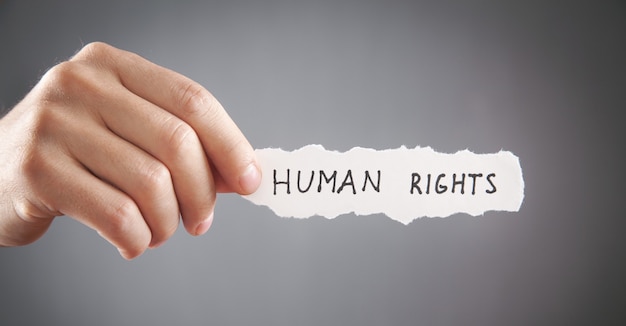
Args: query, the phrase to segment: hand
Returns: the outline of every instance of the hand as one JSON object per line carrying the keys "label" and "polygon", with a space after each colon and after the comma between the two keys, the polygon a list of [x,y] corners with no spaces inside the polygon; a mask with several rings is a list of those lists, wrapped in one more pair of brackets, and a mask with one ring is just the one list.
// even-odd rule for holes
{"label": "hand", "polygon": [[149,247],[158,247],[175,232],[181,216],[186,230],[193,235],[204,234],[211,225],[217,192],[253,193],[259,185],[261,176],[252,147],[216,99],[200,85],[177,73],[154,64],[134,54],[100,43],[92,43],[80,50],[73,58],[50,69],[28,95],[0,121],[0,245],[7,246],[23,245],[35,241],[45,233],[55,216],[68,215],[92,228],[117,248],[124,258],[131,259],[141,254]]}

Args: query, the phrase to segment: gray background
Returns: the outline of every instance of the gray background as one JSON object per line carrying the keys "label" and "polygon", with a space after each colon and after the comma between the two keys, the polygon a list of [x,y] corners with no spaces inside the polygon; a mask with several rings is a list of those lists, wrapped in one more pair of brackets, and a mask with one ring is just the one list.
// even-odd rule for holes
{"label": "gray background", "polygon": [[284,219],[235,195],[220,195],[213,228],[200,239],[186,235],[181,227],[169,242],[129,263],[119,257],[116,250],[89,229],[68,218],[58,218],[44,238],[31,246],[0,249],[0,324],[89,325],[246,325],[617,325],[626,323],[626,249],[623,197],[625,188],[623,114],[626,104],[626,7],[622,1],[555,2],[545,1],[215,1],[211,2],[119,1],[4,1],[0,1],[0,105],[9,109],[33,86],[46,68],[72,55],[83,43],[98,40],[132,51],[197,80],[218,97],[255,147],[297,148],[315,142],[338,151],[360,146],[380,149],[424,145],[447,153],[467,148],[478,153],[507,149],[519,155],[526,183],[526,199],[519,213],[490,212],[477,218],[459,214],[447,218],[419,219],[406,227],[381,215],[365,216],[344,215],[332,221],[317,217],[306,220]]}

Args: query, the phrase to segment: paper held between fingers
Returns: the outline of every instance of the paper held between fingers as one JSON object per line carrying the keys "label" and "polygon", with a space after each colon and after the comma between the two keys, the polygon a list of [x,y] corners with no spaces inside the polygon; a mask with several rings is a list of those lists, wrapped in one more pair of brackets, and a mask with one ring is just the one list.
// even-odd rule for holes
{"label": "paper held between fingers", "polygon": [[291,152],[273,148],[257,149],[256,153],[263,173],[263,179],[259,188],[255,193],[244,197],[256,204],[267,206],[279,216],[301,218],[319,215],[329,218],[353,212],[358,215],[365,215],[381,213],[406,225],[418,217],[444,217],[457,213],[465,213],[475,216],[488,211],[519,211],[524,197],[524,182],[518,157],[508,151],[486,154],[476,154],[466,150],[451,154],[439,153],[428,147],[404,148],[378,150],[356,147],[346,152],[329,151],[320,145],[308,145]]}

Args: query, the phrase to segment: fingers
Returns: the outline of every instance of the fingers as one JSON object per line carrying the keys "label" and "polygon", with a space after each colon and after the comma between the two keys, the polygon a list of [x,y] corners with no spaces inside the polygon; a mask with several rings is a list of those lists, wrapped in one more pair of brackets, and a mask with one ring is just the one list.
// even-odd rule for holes
{"label": "fingers", "polygon": [[[204,88],[191,80],[177,73],[152,63],[134,54],[99,43],[90,45],[74,58],[88,61],[98,59],[100,64],[106,65],[115,72],[121,82],[128,90],[171,113],[189,125],[195,131],[211,161],[228,187],[222,190],[234,191],[244,195],[254,192],[260,183],[261,176],[259,167],[252,147],[218,101]],[[100,60],[104,57],[111,60]],[[113,65],[112,58],[116,59]]]}
{"label": "fingers", "polygon": [[125,258],[130,259],[140,255],[148,246],[155,247],[167,240],[175,231],[179,222],[178,205],[168,169],[159,161],[144,151],[114,134],[96,120],[88,118],[88,110],[78,110],[76,114],[68,114],[59,107],[47,111],[41,119],[48,123],[36,131],[41,135],[36,154],[31,155],[25,171],[36,198],[55,211],[70,216],[94,229],[117,248]]}
{"label": "fingers", "polygon": [[150,247],[155,247],[166,241],[175,231],[179,222],[179,211],[170,173],[166,166],[143,151],[103,128],[92,128],[88,133],[83,132],[81,137],[74,138],[70,147],[71,153],[77,160],[96,176],[114,186],[129,196],[136,204],[151,233]]}
{"label": "fingers", "polygon": [[36,196],[48,207],[53,207],[62,215],[68,215],[98,232],[104,238],[117,248],[121,255],[127,259],[135,258],[145,251],[152,239],[151,232],[134,200],[124,193],[111,185],[104,182],[85,169],[83,165],[67,155],[61,155],[63,150],[54,146],[45,146],[29,163],[31,173],[29,178],[38,185],[34,190]]}
{"label": "fingers", "polygon": [[[196,235],[206,232],[211,220],[215,203],[215,187],[209,164],[201,144],[194,130],[182,120],[129,92],[120,89],[115,91],[116,103],[105,110],[98,111],[104,122],[111,131],[150,154],[154,158],[163,163],[164,170],[170,173],[174,191],[169,198],[177,198],[185,227],[189,233]],[[133,166],[143,169],[139,162],[132,162]],[[141,171],[127,171],[137,173],[141,175]],[[124,164],[134,160],[127,159]]]}
{"label": "fingers", "polygon": [[[175,194],[170,197],[178,201],[184,224],[188,232],[195,235],[203,234],[211,224],[215,202],[215,193],[216,189],[207,157],[194,129],[176,116],[131,92],[121,84],[113,74],[102,73],[101,68],[95,70],[93,65],[84,60],[76,60],[65,69],[78,76],[70,79],[80,79],[83,90],[92,90],[88,92],[81,92],[74,96],[104,124],[87,131],[87,136],[91,136],[97,130],[107,128],[120,137],[161,162],[161,166],[153,164],[161,175],[170,173]],[[155,211],[148,204],[156,198],[145,198],[142,194],[126,175],[133,172],[129,169],[121,170],[112,167],[125,164],[140,167],[131,154],[123,156],[110,149],[110,156],[119,158],[118,162],[111,162],[107,166],[112,171],[108,174],[100,170],[95,174],[111,182],[145,204],[140,206],[143,212]],[[75,156],[80,157],[79,161],[95,159],[90,150],[95,144],[102,143],[102,148],[95,146],[101,152],[105,149],[108,141],[102,141],[81,137],[87,139],[85,143],[93,146],[80,146]],[[99,54],[100,65],[107,65],[107,58]],[[156,245],[163,236],[156,234],[152,245]],[[161,215],[155,212],[146,216],[149,222],[156,219],[149,217]],[[93,166],[102,166],[95,163],[108,161],[102,158],[94,162]],[[79,153],[91,153],[83,159]],[[135,175],[143,176],[141,168]],[[217,185],[223,188],[223,182]],[[153,175],[147,178],[155,179]],[[72,85],[76,83],[66,83]]]}
{"label": "fingers", "polygon": [[136,203],[127,195],[110,185],[103,182],[88,172],[76,165],[72,181],[66,179],[58,180],[63,183],[61,187],[64,191],[56,194],[55,201],[61,212],[73,218],[95,230],[104,238],[117,248],[120,254],[126,259],[132,259],[140,255],[147,249],[151,242],[152,236],[151,230],[146,223]]}
{"label": "fingers", "polygon": [[[51,218],[59,213],[71,216],[94,229],[117,248],[125,258],[130,259],[139,255],[150,246],[157,246],[174,234],[181,214],[188,233],[203,234],[212,223],[216,191],[233,191],[244,195],[255,191],[260,182],[261,175],[252,147],[218,101],[204,88],[184,76],[151,63],[136,55],[99,43],[87,46],[68,62],[58,65],[46,74],[17,112],[27,119],[21,129],[26,140],[14,149],[29,148],[24,155],[36,178],[30,177],[14,182],[28,190],[14,197],[47,209],[45,216]],[[45,224],[37,230],[30,228],[34,237],[45,231]],[[33,215],[29,209],[22,209],[22,215]],[[32,157],[40,158],[33,163]],[[19,166],[14,171],[23,171]]]}

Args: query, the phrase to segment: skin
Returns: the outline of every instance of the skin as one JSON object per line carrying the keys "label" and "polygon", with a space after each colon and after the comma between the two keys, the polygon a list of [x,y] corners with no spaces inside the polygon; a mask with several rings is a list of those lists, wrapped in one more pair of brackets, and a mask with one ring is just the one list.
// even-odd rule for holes
{"label": "skin", "polygon": [[44,234],[56,216],[67,215],[90,227],[117,248],[124,258],[132,259],[140,255],[148,248],[155,248],[172,236],[182,218],[185,229],[192,235],[203,235],[211,225],[217,192],[233,192],[249,194],[255,191],[261,180],[260,170],[252,147],[218,101],[202,86],[179,74],[150,62],[135,54],[118,49],[103,43],[93,43],[87,45],[69,60],[51,68],[25,98],[12,109],[0,122],[0,246],[16,246],[32,243]]}

